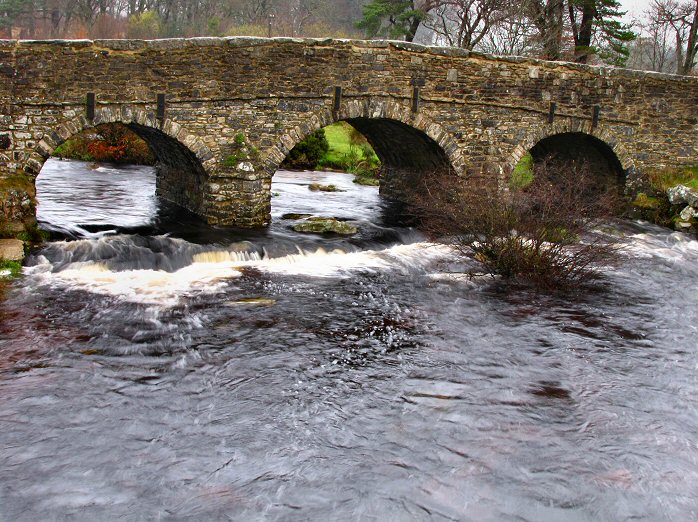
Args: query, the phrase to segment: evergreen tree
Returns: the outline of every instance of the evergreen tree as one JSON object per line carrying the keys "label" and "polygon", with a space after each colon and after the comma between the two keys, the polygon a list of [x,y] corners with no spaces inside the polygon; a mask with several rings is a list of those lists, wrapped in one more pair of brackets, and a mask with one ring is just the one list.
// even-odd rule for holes
{"label": "evergreen tree", "polygon": [[368,38],[373,38],[377,36],[386,36],[392,39],[402,39],[412,42],[420,24],[426,15],[424,10],[417,8],[413,0],[373,0],[364,6],[362,19],[355,24],[357,28],[363,30]]}
{"label": "evergreen tree", "polygon": [[4,29],[12,27],[14,25],[18,18],[31,13],[34,7],[34,0],[0,0],[0,29]]}
{"label": "evergreen tree", "polygon": [[630,29],[628,25],[624,24],[619,20],[625,13],[620,10],[620,3],[616,0],[568,0],[568,10],[575,47],[575,61],[586,64],[591,56],[597,54],[606,62],[615,65],[624,65],[629,54],[628,43],[635,39],[636,35]]}

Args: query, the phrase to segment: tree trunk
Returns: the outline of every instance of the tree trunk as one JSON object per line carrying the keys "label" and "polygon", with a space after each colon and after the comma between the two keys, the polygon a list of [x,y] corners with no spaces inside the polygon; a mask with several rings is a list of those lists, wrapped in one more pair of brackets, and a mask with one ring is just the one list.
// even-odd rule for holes
{"label": "tree trunk", "polygon": [[689,28],[689,35],[688,37],[686,51],[684,60],[679,62],[678,66],[680,67],[679,74],[688,75],[692,70],[696,64],[696,56],[698,53],[698,0],[696,0],[696,5],[693,14],[692,22]]}
{"label": "tree trunk", "polygon": [[544,19],[541,33],[543,44],[544,58],[551,60],[559,60],[561,57],[561,45],[562,39],[563,17],[564,0],[548,0],[544,10]]}
{"label": "tree trunk", "polygon": [[575,61],[579,63],[587,63],[590,55],[591,47],[591,42],[593,34],[593,24],[596,13],[596,7],[595,0],[587,0],[583,3],[582,10],[582,19],[580,23],[578,31],[575,31]]}
{"label": "tree trunk", "polygon": [[410,20],[409,25],[408,32],[405,36],[405,40],[408,42],[412,42],[414,39],[419,26],[422,21],[414,17]]}

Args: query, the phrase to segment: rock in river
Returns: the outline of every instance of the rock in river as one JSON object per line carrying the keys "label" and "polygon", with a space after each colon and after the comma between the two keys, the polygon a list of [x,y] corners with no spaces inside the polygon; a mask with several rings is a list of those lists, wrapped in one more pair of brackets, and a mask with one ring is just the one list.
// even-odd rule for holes
{"label": "rock in river", "polygon": [[324,234],[322,233],[333,233],[341,235],[351,235],[355,234],[359,231],[356,227],[345,222],[340,221],[335,218],[321,217],[313,217],[292,226],[293,230],[299,232]]}

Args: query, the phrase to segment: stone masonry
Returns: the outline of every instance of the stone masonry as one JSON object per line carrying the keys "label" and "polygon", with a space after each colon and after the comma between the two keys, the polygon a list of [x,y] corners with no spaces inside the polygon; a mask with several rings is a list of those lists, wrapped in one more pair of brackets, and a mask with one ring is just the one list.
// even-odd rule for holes
{"label": "stone masonry", "polygon": [[148,41],[124,40],[69,41],[0,41],[0,180],[23,170],[35,176],[56,147],[78,131],[106,122],[124,122],[149,142],[158,160],[158,190],[161,195],[205,217],[212,224],[252,227],[269,223],[271,178],[291,148],[312,131],[339,120],[347,120],[368,137],[392,177],[404,171],[449,166],[459,175],[485,171],[496,183],[540,140],[561,133],[581,133],[595,137],[613,152],[632,186],[650,169],[698,164],[698,78],[685,77],[511,57],[497,57],[448,48],[427,47],[403,42],[248,38],[198,38]]}

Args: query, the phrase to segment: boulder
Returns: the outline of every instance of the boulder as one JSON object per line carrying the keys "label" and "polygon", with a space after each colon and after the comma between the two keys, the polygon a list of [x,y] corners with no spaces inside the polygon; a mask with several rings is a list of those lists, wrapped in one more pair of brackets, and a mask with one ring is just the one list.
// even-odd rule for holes
{"label": "boulder", "polygon": [[696,207],[698,203],[698,192],[695,191],[684,185],[678,185],[667,189],[667,195],[670,203],[674,205],[679,205],[683,204]]}
{"label": "boulder", "polygon": [[293,230],[298,232],[311,233],[317,233],[321,234],[326,233],[333,233],[341,235],[351,235],[355,234],[359,231],[356,227],[345,222],[340,221],[335,218],[315,217],[293,225]]}
{"label": "boulder", "polygon": [[14,261],[21,261],[24,257],[24,245],[22,241],[17,239],[0,239],[0,259]]}
{"label": "boulder", "polygon": [[698,210],[689,205],[688,205],[681,211],[680,216],[681,220],[684,221],[689,221],[693,218],[694,218],[698,217]]}

